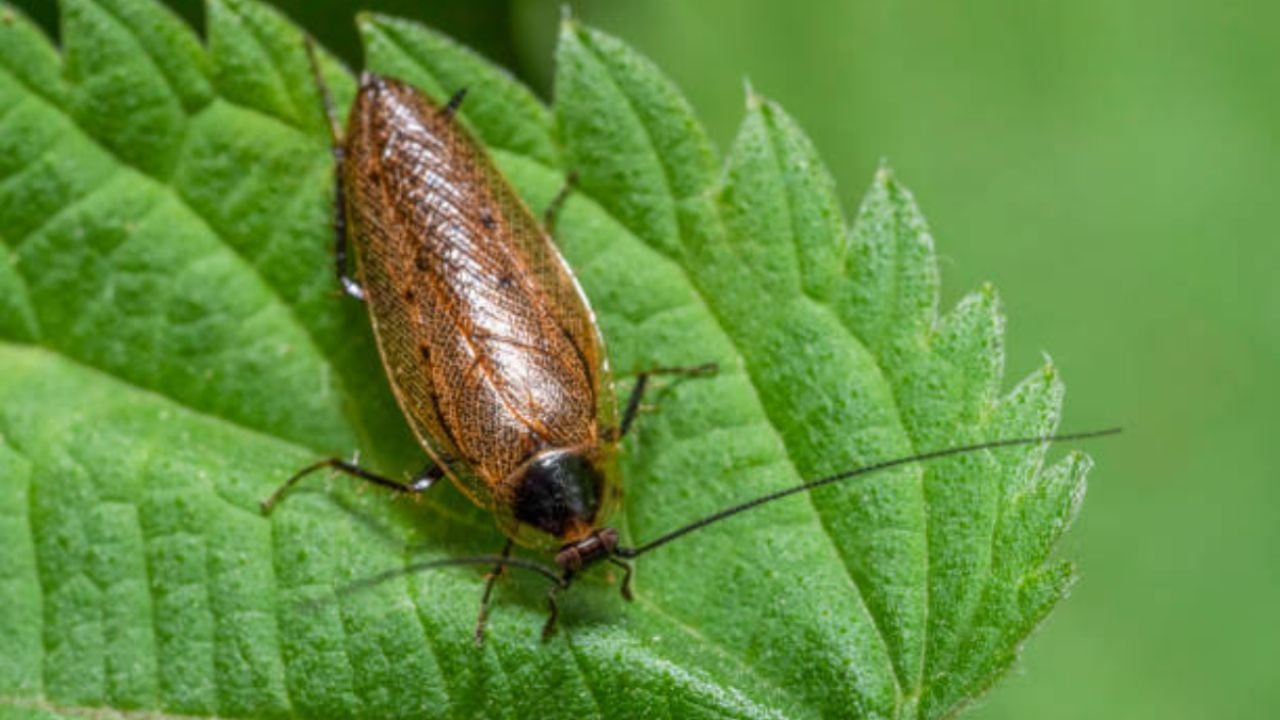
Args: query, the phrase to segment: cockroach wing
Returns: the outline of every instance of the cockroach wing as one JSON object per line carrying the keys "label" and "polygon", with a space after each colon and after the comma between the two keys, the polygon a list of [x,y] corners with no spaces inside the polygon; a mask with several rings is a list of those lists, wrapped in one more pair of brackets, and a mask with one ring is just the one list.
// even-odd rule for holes
{"label": "cockroach wing", "polygon": [[[602,522],[621,503],[623,488],[617,465],[617,439],[612,435],[618,428],[617,406],[611,371],[597,322],[586,296],[569,266],[541,225],[487,157],[482,157],[483,167],[503,217],[513,224],[512,239],[531,260],[530,268],[539,285],[545,290],[549,308],[556,318],[556,323],[569,340],[583,367],[588,368],[595,397],[597,425],[607,436],[598,438],[591,455],[602,475],[601,504],[595,521]],[[509,517],[507,506],[502,506],[496,514],[505,532],[525,545],[546,545],[545,539],[532,537]]]}
{"label": "cockroach wing", "polygon": [[548,309],[555,316],[557,325],[570,342],[582,365],[589,370],[592,387],[597,398],[597,416],[601,428],[610,429],[617,427],[617,408],[610,369],[595,315],[579,283],[561,254],[541,225],[487,156],[482,156],[479,160],[502,216],[511,224],[511,238],[530,260],[529,268],[538,285],[544,290]]}
{"label": "cockroach wing", "polygon": [[565,264],[532,215],[449,112],[434,106],[416,90],[392,80],[365,76],[348,125],[345,172],[346,207],[359,270],[380,351],[399,404],[425,448],[469,497],[483,507],[500,510],[511,490],[504,482],[534,454],[544,448],[599,447],[603,428],[612,427],[614,411],[601,342],[590,309]]}

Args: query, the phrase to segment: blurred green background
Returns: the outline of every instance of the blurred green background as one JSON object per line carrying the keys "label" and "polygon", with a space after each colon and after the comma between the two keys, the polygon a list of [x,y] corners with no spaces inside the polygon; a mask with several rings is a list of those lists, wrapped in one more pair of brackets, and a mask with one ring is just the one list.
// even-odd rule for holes
{"label": "blurred green background", "polygon": [[[575,15],[621,37],[653,58],[683,88],[723,149],[731,141],[743,106],[742,79],[783,103],[813,138],[839,183],[849,214],[884,157],[920,198],[943,253],[947,305],[986,279],[999,287],[1008,313],[1008,381],[1037,368],[1041,352],[1052,352],[1069,385],[1067,429],[1123,424],[1128,434],[1090,448],[1097,461],[1084,511],[1063,552],[1080,560],[1083,575],[1073,595],[1031,642],[1020,669],[968,715],[975,718],[1178,718],[1273,717],[1280,702],[1280,566],[1272,556],[1280,547],[1280,487],[1266,439],[1280,395],[1280,283],[1280,250],[1273,219],[1280,174],[1280,4],[1260,0],[1211,3],[1108,0],[934,2],[679,0],[570,2]],[[548,96],[559,2],[379,0],[278,0],[274,3],[358,67],[359,50],[350,14],[366,7],[422,20],[483,51]],[[53,0],[16,0],[51,29],[56,22]],[[202,24],[200,0],[170,2],[199,28]]]}

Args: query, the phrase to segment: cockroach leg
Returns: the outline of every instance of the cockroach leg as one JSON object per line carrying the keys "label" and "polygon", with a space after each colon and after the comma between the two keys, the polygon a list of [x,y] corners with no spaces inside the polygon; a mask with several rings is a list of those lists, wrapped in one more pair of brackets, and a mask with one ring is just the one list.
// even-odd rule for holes
{"label": "cockroach leg", "polygon": [[556,596],[558,592],[562,587],[559,583],[549,587],[546,597],[547,597],[549,615],[544,625],[541,638],[545,641],[549,640],[554,634],[556,629],[559,611]]}
{"label": "cockroach leg", "polygon": [[486,577],[486,582],[478,614],[475,632],[475,642],[477,646],[482,646],[484,641],[485,628],[488,616],[488,611],[493,590],[498,579],[505,574],[506,567],[505,562],[512,550],[514,541],[508,538],[500,554],[502,561],[496,564],[493,569]]}
{"label": "cockroach leg", "polygon": [[348,274],[346,221],[344,207],[344,191],[340,168],[342,152],[340,148],[335,148],[334,156],[339,165],[335,187],[335,214],[334,221],[335,239],[334,256],[336,277],[343,292],[350,297],[363,302],[365,298],[365,292],[362,286]]}
{"label": "cockroach leg", "polygon": [[445,117],[450,118],[455,116],[467,93],[467,88],[463,87],[454,93],[440,111]]}
{"label": "cockroach leg", "polygon": [[338,458],[329,458],[317,462],[302,469],[289,478],[274,492],[260,503],[263,514],[268,514],[287,492],[303,478],[320,469],[330,468],[351,476],[388,488],[394,491],[409,494],[415,494],[423,492],[445,474],[443,468],[433,465],[421,472],[408,484],[379,475],[354,464]]}
{"label": "cockroach leg", "polygon": [[365,293],[363,287],[348,274],[346,217],[345,212],[345,196],[342,167],[344,159],[344,153],[341,146],[334,146],[333,151],[335,162],[335,186],[334,199],[335,207],[333,224],[335,233],[334,248],[335,275],[343,292],[356,300],[365,301]]}
{"label": "cockroach leg", "polygon": [[622,597],[629,602],[633,600],[634,596],[631,587],[633,568],[631,564],[615,557],[610,556],[607,560],[616,566],[622,568],[624,574],[620,589]]}
{"label": "cockroach leg", "polygon": [[330,145],[335,167],[334,211],[333,226],[335,234],[334,261],[336,277],[344,293],[358,300],[364,301],[365,295],[362,287],[348,275],[346,218],[345,213],[345,193],[343,179],[343,171],[345,156],[341,127],[336,114],[330,90],[322,75],[314,41],[308,34],[305,38],[306,52],[315,83],[320,91],[321,100],[330,134]]}
{"label": "cockroach leg", "polygon": [[655,367],[635,374],[636,380],[629,397],[616,435],[619,439],[626,436],[640,410],[644,394],[647,389],[649,379],[654,376],[661,375],[683,375],[693,377],[709,375],[718,371],[718,363],[710,362],[695,366],[669,367]]}
{"label": "cockroach leg", "polygon": [[578,181],[577,171],[571,171],[566,175],[565,182],[544,211],[543,220],[543,226],[548,234],[554,236],[559,211],[576,186]]}
{"label": "cockroach leg", "polygon": [[444,466],[440,465],[428,460],[427,464],[417,473],[413,477],[408,486],[408,492],[415,494],[419,494],[424,492],[445,476]]}
{"label": "cockroach leg", "polygon": [[310,67],[316,85],[320,91],[322,106],[327,122],[330,134],[331,146],[336,149],[342,147],[342,135],[341,126],[336,113],[331,93],[329,88],[323,77],[314,40],[309,34],[304,37],[304,44]]}

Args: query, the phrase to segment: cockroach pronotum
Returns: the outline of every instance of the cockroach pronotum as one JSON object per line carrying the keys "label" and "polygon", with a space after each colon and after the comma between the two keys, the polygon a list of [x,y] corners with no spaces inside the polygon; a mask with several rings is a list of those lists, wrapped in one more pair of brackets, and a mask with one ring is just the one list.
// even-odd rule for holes
{"label": "cockroach pronotum", "polygon": [[[367,305],[381,357],[398,404],[431,462],[415,479],[403,483],[334,457],[302,468],[261,504],[268,512],[287,490],[306,475],[326,467],[402,493],[421,493],[445,476],[471,500],[494,515],[507,539],[500,553],[423,562],[397,573],[451,565],[493,565],[482,594],[475,637],[481,643],[494,581],[507,566],[531,570],[550,579],[544,638],[556,629],[556,593],[567,589],[578,574],[603,561],[622,567],[621,593],[630,600],[630,561],[690,533],[769,502],[885,468],[997,447],[1088,438],[1115,433],[1115,429],[1067,435],[997,440],[892,459],[807,482],[734,505],[636,546],[622,546],[618,531],[603,524],[621,492],[616,448],[635,420],[650,377],[660,374],[698,375],[715,371],[714,362],[691,367],[653,368],[639,374],[619,417],[602,339],[587,299],[548,234],[455,117],[466,90],[439,106],[408,84],[367,72],[362,74],[345,132],[340,127],[311,42],[306,47],[329,121],[335,165],[335,269],[342,290]],[[513,544],[554,551],[555,567],[511,555]],[[546,210],[546,227],[550,229],[571,180]],[[347,243],[355,248],[356,277],[348,275]]]}

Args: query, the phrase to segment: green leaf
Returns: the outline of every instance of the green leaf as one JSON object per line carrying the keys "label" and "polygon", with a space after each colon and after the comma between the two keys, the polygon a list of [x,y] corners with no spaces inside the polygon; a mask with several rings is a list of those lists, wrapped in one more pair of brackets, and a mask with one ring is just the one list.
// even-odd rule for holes
{"label": "green leaf", "polygon": [[[1079,507],[1088,460],[1077,453],[1045,468],[1046,447],[1013,448],[875,475],[760,508],[641,559],[631,606],[617,598],[617,578],[594,572],[564,597],[561,634],[542,644],[543,586],[519,573],[502,582],[484,648],[471,641],[482,575],[467,567],[410,575],[355,593],[351,584],[417,559],[496,550],[502,541],[491,520],[447,487],[412,505],[335,481],[300,489],[268,521],[256,506],[290,472],[321,455],[362,453],[363,462],[394,476],[422,462],[388,391],[362,308],[335,295],[330,268],[332,168],[326,126],[297,28],[253,0],[209,0],[207,46],[153,0],[63,0],[63,53],[9,7],[0,15],[0,606],[0,717],[68,717],[112,711],[178,716],[653,717],[941,717],[955,712],[1009,669],[1021,643],[1068,589],[1073,571],[1051,551]],[[910,193],[882,169],[850,228],[815,149],[783,109],[749,90],[744,123],[723,165],[684,98],[656,68],[617,40],[567,21],[560,35],[555,105],[547,109],[506,73],[429,29],[371,14],[359,19],[371,70],[406,78],[439,98],[468,86],[462,116],[535,209],[546,205],[574,169],[581,181],[561,213],[557,238],[596,307],[616,369],[719,361],[717,377],[668,384],[626,444],[627,503],[615,522],[636,542],[740,500],[863,463],[985,438],[1048,433],[1057,427],[1063,387],[1049,364],[1002,396],[1002,318],[994,291],[985,287],[940,317],[933,242]],[[355,92],[352,76],[325,54],[324,75],[344,106]]]}

